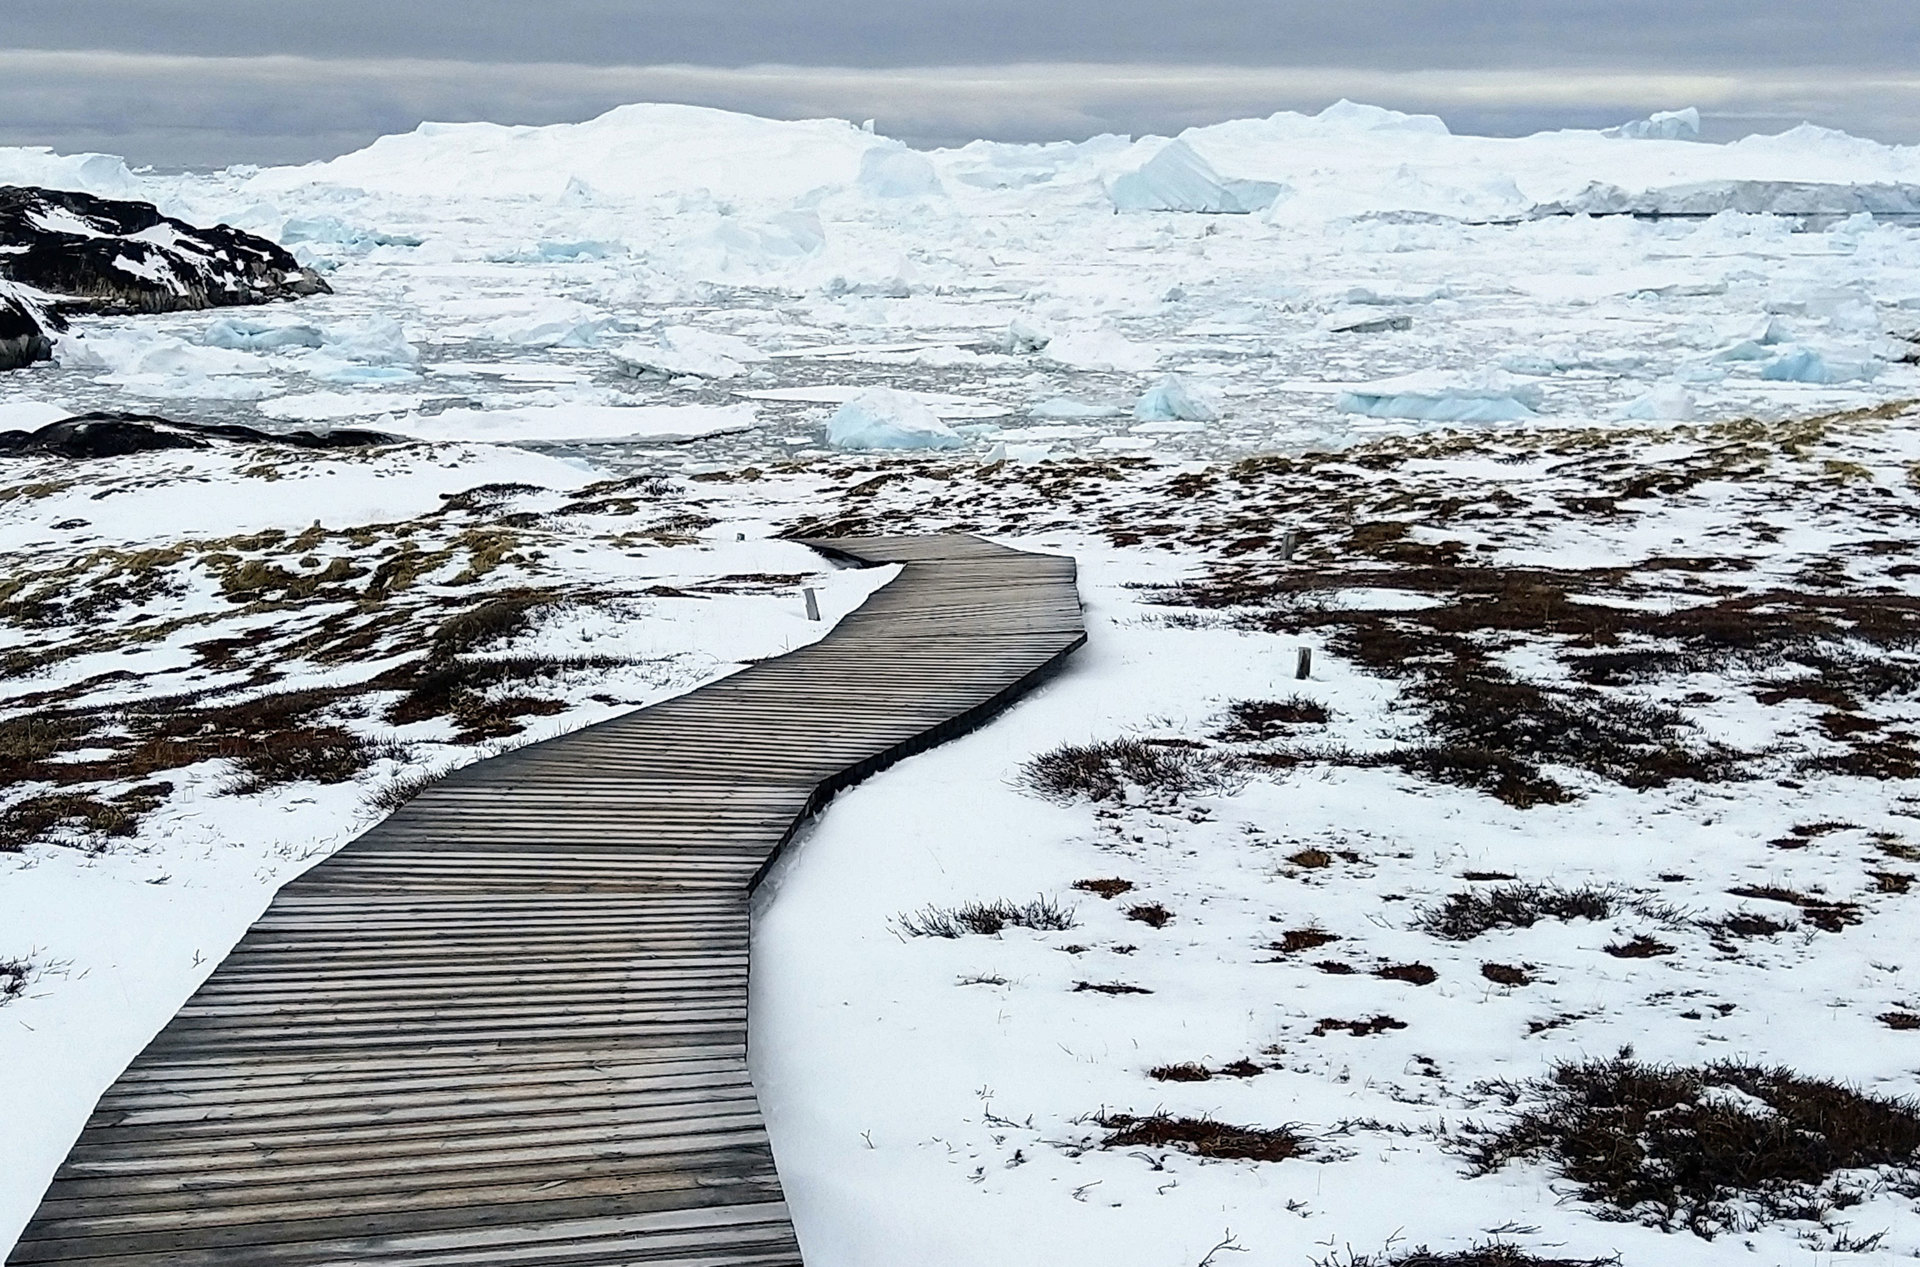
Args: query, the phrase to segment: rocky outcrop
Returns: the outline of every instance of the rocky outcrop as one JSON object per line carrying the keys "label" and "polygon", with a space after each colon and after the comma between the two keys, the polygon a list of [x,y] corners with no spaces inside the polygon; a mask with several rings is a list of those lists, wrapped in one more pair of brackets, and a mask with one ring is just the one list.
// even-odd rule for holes
{"label": "rocky outcrop", "polygon": [[308,449],[344,449],[405,442],[399,438],[367,430],[337,429],[328,432],[298,431],[271,433],[243,425],[182,423],[150,415],[98,411],[57,421],[33,431],[0,431],[0,456],[54,455],[79,460],[167,450],[208,449],[218,442],[276,445]]}
{"label": "rocky outcrop", "polygon": [[0,185],[0,278],[37,295],[55,317],[81,312],[104,313],[162,312],[260,303],[328,292],[326,283],[274,242],[221,224],[203,229],[163,215],[151,204],[102,198],[83,193]]}
{"label": "rocky outcrop", "polygon": [[52,351],[51,340],[38,312],[24,299],[0,287],[0,371],[19,368],[32,363],[50,358]]}

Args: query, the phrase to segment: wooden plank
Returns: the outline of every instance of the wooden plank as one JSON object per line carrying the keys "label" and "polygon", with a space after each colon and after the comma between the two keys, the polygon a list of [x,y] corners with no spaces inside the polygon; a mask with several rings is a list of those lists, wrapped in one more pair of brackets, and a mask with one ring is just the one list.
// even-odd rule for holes
{"label": "wooden plank", "polygon": [[749,890],[805,815],[859,777],[986,721],[1084,642],[1072,559],[1031,555],[973,537],[881,537],[810,544],[864,563],[901,563],[900,574],[821,641],[669,701],[457,771],[285,887],[218,968],[103,1097],[7,1263],[121,1267],[278,1267],[394,1263],[436,1267],[775,1266],[801,1262],[745,1062]]}

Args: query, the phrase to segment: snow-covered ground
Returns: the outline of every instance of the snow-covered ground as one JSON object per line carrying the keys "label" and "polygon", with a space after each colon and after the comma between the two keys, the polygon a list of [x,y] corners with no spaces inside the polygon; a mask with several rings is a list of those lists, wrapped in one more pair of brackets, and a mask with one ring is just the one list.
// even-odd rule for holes
{"label": "snow-covered ground", "polygon": [[[290,876],[364,825],[395,781],[648,702],[814,636],[797,591],[818,586],[830,622],[881,581],[772,538],[784,531],[967,530],[1080,558],[1092,640],[1060,679],[986,730],[908,762],[835,802],[760,891],[753,1007],[756,1072],[802,1239],[815,1267],[912,1262],[1300,1263],[1504,1238],[1548,1257],[1795,1264],[1907,1260],[1920,1250],[1911,1183],[1858,1169],[1797,1217],[1723,1217],[1713,1240],[1612,1218],[1538,1157],[1469,1178],[1463,1124],[1503,1121],[1498,1080],[1539,1078],[1560,1058],[1746,1059],[1897,1096],[1920,1090],[1913,955],[1907,897],[1920,783],[1912,417],[1897,403],[1920,394],[1920,155],[1812,128],[1715,147],[1688,140],[1684,116],[1623,130],[1496,140],[1349,104],[1161,137],[920,152],[856,127],[637,105],[573,127],[430,126],[323,165],[177,176],[130,173],[114,159],[0,150],[0,178],[151,199],[173,214],[265,232],[326,274],[336,293],[289,306],[78,322],[51,365],[0,376],[0,430],[102,407],[278,429],[351,423],[419,443],[325,454],[236,447],[83,462],[11,459],[0,475],[0,849],[0,961],[23,960],[29,984],[0,1008],[0,1241],[18,1230],[94,1099]],[[1197,786],[1096,800],[1035,794],[1028,764],[1051,750],[1116,740],[1197,757]],[[1119,1120],[1157,1112],[1295,1132],[1303,1156],[1259,1162],[1102,1144]],[[1449,900],[1529,883],[1604,896],[1605,912],[1455,936]],[[907,931],[915,910],[1041,896],[1073,909],[1074,928],[935,939]]]}

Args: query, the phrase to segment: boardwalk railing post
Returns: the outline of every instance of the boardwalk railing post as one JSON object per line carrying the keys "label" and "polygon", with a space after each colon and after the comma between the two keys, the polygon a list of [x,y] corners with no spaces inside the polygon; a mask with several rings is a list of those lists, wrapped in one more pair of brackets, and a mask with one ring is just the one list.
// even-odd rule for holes
{"label": "boardwalk railing post", "polygon": [[1295,676],[1296,680],[1306,680],[1311,676],[1313,655],[1310,647],[1303,646],[1298,648],[1297,655]]}
{"label": "boardwalk railing post", "polygon": [[821,617],[815,589],[809,587],[803,589],[806,616],[809,621],[819,621]]}

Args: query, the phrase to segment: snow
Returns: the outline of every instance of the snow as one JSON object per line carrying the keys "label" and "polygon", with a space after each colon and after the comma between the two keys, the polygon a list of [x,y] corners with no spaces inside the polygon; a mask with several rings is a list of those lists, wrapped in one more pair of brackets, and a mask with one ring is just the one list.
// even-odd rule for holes
{"label": "snow", "polygon": [[382,417],[376,429],[410,437],[439,442],[462,440],[501,443],[607,443],[623,441],[674,442],[751,429],[759,424],[755,412],[749,405],[602,405],[562,404],[500,409],[450,408],[434,414],[411,413],[398,417]]}
{"label": "snow", "polygon": [[0,431],[15,430],[32,431],[74,415],[73,411],[62,405],[53,402],[33,400],[21,400],[0,403]]}
{"label": "snow", "polygon": [[964,439],[925,404],[906,394],[885,388],[873,388],[861,392],[839,406],[827,423],[827,442],[839,449],[936,449],[960,447]]}
{"label": "snow", "polygon": [[1541,400],[1540,389],[1499,370],[1471,375],[1424,371],[1353,387],[1339,396],[1338,407],[1344,412],[1379,418],[1419,420],[1424,422],[1487,423],[1526,421],[1536,417],[1535,408]]}

